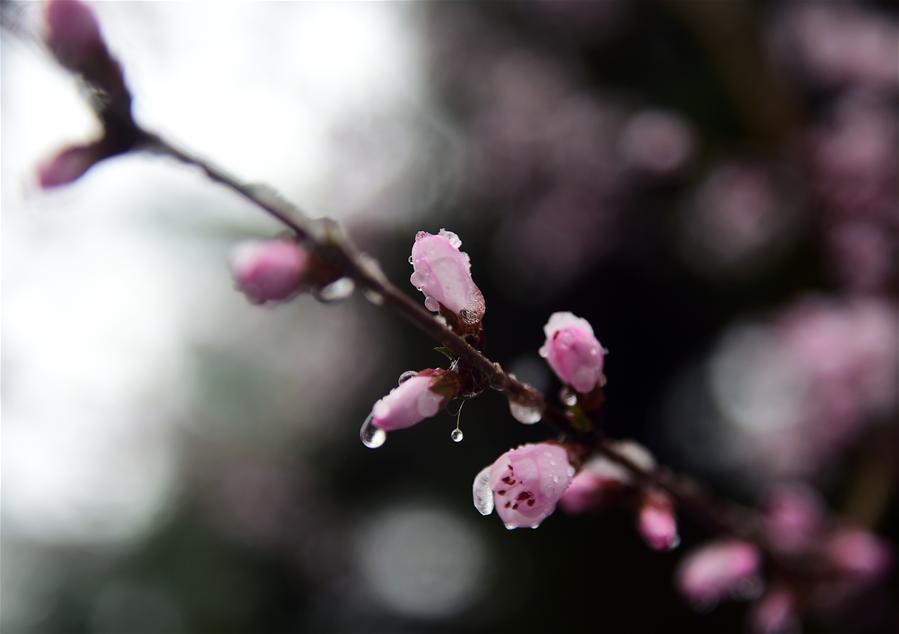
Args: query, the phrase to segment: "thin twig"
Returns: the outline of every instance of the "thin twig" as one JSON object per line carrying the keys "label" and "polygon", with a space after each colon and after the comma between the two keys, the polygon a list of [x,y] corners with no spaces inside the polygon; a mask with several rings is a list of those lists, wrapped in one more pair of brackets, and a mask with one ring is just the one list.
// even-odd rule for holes
{"label": "thin twig", "polygon": [[588,453],[597,452],[627,469],[644,485],[664,490],[682,506],[710,527],[753,542],[766,550],[753,512],[736,504],[716,499],[691,480],[674,474],[663,468],[646,470],[617,450],[614,444],[597,433],[589,433],[576,428],[563,410],[547,402],[543,394],[509,374],[388,280],[375,261],[355,247],[336,223],[328,219],[313,219],[270,189],[246,184],[200,157],[176,146],[154,133],[138,128],[139,136],[145,141],[138,147],[173,158],[182,163],[199,168],[209,179],[230,189],[271,216],[293,232],[299,239],[339,266],[359,286],[380,297],[384,303],[437,342],[453,350],[469,369],[477,372],[489,386],[503,393],[512,401],[522,401],[543,412],[543,421],[551,426],[568,442],[577,444]]}

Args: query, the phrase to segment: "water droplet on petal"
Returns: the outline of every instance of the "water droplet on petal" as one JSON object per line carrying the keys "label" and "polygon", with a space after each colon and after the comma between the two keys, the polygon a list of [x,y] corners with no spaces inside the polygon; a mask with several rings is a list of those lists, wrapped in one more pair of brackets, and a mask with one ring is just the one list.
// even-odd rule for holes
{"label": "water droplet on petal", "polygon": [[542,417],[542,412],[539,407],[529,404],[519,402],[509,399],[509,405],[511,414],[516,420],[524,424],[534,424],[540,421]]}
{"label": "water droplet on petal", "polygon": [[480,471],[475,478],[472,489],[473,493],[473,502],[476,509],[483,515],[489,515],[494,510],[494,497],[493,492],[490,486],[490,473],[493,465],[489,465]]}
{"label": "water droplet on petal", "polygon": [[410,255],[408,259],[408,262],[411,264],[413,264],[414,261],[413,256]]}
{"label": "water droplet on petal", "polygon": [[384,300],[383,296],[379,293],[375,291],[371,290],[367,290],[364,292],[364,296],[368,301],[377,306],[383,305]]}
{"label": "water droplet on petal", "polygon": [[457,428],[451,432],[451,438],[454,442],[458,443],[462,441],[464,437],[462,430]]}
{"label": "water droplet on petal", "polygon": [[445,229],[441,229],[437,234],[447,239],[453,247],[458,249],[461,246],[462,242],[456,233],[449,231]]}
{"label": "water droplet on petal", "polygon": [[433,312],[438,311],[439,307],[439,302],[435,298],[428,296],[425,300],[425,307],[429,310]]}
{"label": "water droplet on petal", "polygon": [[572,390],[566,386],[560,390],[559,397],[562,403],[567,406],[573,406],[577,404],[577,394]]}
{"label": "water droplet on petal", "polygon": [[327,302],[343,300],[350,296],[353,292],[355,288],[355,284],[351,278],[347,277],[343,277],[321,288],[318,292],[318,298],[323,301]]}
{"label": "water droplet on petal", "polygon": [[378,448],[384,444],[386,440],[387,434],[384,430],[376,426],[372,423],[373,417],[371,413],[365,420],[360,430],[360,439],[365,446],[372,449]]}
{"label": "water droplet on petal", "polygon": [[539,524],[535,524],[530,526],[531,529],[537,529],[539,526]]}
{"label": "water droplet on petal", "polygon": [[680,544],[681,540],[679,535],[677,535],[668,546],[667,550],[673,550],[677,548]]}
{"label": "water droplet on petal", "polygon": [[399,376],[398,381],[398,385],[403,383],[408,380],[418,375],[417,371],[410,370],[404,372]]}
{"label": "water droplet on petal", "polygon": [[516,528],[515,524],[508,523],[504,524],[504,525],[507,530],[512,530]]}

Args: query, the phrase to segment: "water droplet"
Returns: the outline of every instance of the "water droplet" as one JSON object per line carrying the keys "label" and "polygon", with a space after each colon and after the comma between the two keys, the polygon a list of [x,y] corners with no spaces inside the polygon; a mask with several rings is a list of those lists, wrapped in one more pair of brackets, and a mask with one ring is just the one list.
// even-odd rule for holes
{"label": "water droplet", "polygon": [[476,509],[483,515],[489,515],[494,510],[494,497],[493,492],[490,486],[490,473],[493,465],[490,465],[481,470],[477,475],[474,481],[472,490],[473,492],[473,503]]}
{"label": "water droplet", "polygon": [[379,293],[375,291],[371,290],[367,290],[364,292],[364,296],[368,301],[377,306],[383,305],[384,300],[383,296]]}
{"label": "water droplet", "polygon": [[552,481],[555,483],[559,483],[560,479],[559,476],[555,475],[552,477]]}
{"label": "water droplet", "polygon": [[438,311],[439,307],[439,302],[435,298],[428,296],[425,300],[425,307],[429,310],[433,312]]}
{"label": "water droplet", "polygon": [[410,255],[408,259],[408,262],[411,264],[413,264],[414,261],[413,256]]}
{"label": "water droplet", "polygon": [[537,529],[539,526],[539,524],[535,524],[530,526],[531,529]]}
{"label": "water droplet", "polygon": [[598,383],[599,387],[604,387],[607,383],[607,377],[603,374],[599,376]]}
{"label": "water droplet", "polygon": [[451,433],[451,438],[454,442],[458,443],[462,441],[464,437],[464,435],[461,429],[455,428]]}
{"label": "water droplet", "polygon": [[360,430],[360,439],[365,446],[372,449],[378,448],[384,444],[386,440],[387,434],[384,430],[376,426],[372,423],[373,417],[371,413],[365,420]]}
{"label": "water droplet", "polygon": [[442,324],[443,326],[447,326],[447,321],[445,317],[439,314],[438,314],[436,315],[435,316],[435,320]]}
{"label": "water droplet", "polygon": [[343,277],[321,288],[318,292],[318,298],[323,301],[327,302],[343,300],[350,296],[353,292],[355,288],[355,284],[351,278],[347,277]]}
{"label": "water droplet", "polygon": [[560,390],[559,397],[562,403],[567,406],[573,406],[577,404],[577,394],[572,390],[566,386]]}
{"label": "water droplet", "polygon": [[447,239],[453,247],[458,249],[461,246],[462,242],[456,233],[449,231],[445,229],[441,229],[437,234]]}
{"label": "water droplet", "polygon": [[672,541],[668,546],[668,550],[673,550],[677,548],[680,544],[681,543],[680,536],[676,535]]}
{"label": "water droplet", "polygon": [[524,424],[534,424],[540,421],[542,417],[542,412],[539,407],[529,404],[519,402],[509,399],[509,405],[511,414],[516,420]]}
{"label": "water droplet", "polygon": [[419,372],[410,370],[404,372],[399,376],[398,381],[398,385],[403,383],[408,380],[416,376]]}
{"label": "water droplet", "polygon": [[609,349],[605,348],[603,348],[603,351],[604,355],[608,355],[610,353]]}

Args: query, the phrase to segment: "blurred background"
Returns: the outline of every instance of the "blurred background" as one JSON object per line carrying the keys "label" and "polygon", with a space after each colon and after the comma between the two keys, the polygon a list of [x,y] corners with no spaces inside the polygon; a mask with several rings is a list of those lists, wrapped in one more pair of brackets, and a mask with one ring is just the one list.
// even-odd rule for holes
{"label": "blurred background", "polygon": [[[486,352],[506,368],[552,395],[560,387],[537,355],[548,314],[567,309],[589,320],[609,353],[606,422],[612,436],[639,439],[666,463],[743,502],[760,502],[777,483],[803,481],[819,489],[836,512],[897,541],[899,319],[897,310],[899,11],[894,1],[775,2],[676,0],[534,0],[496,3],[96,3],[106,38],[124,64],[139,120],[250,181],[267,182],[312,213],[333,216],[414,296],[407,259],[416,230],[458,232],[486,301]],[[368,451],[357,439],[360,423],[403,371],[441,365],[431,341],[359,296],[325,307],[307,296],[269,310],[251,306],[232,288],[226,256],[237,240],[280,233],[280,228],[199,174],[156,157],[130,156],[101,163],[71,187],[47,193],[34,186],[34,167],[61,146],[99,132],[72,79],[22,33],[39,31],[41,4],[4,2],[2,44],[2,631],[11,634],[143,634],[301,632],[742,632],[746,605],[728,604],[698,615],[676,596],[670,578],[681,553],[652,554],[639,538],[626,511],[568,518],[559,511],[536,531],[510,531],[471,508],[471,480],[511,445],[550,437],[548,428],[515,423],[500,395],[488,392],[462,412],[463,443],[449,440],[455,419],[444,413]],[[805,622],[805,632],[892,632],[899,628],[896,574],[881,587]],[[709,538],[706,530],[681,516],[684,547]]]}

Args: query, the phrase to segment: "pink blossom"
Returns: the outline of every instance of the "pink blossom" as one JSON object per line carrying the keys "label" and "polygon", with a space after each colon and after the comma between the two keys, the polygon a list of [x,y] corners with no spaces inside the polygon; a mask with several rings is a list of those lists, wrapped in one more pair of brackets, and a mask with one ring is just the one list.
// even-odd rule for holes
{"label": "pink blossom", "polygon": [[580,514],[595,509],[601,505],[607,491],[602,479],[590,470],[585,468],[578,472],[560,499],[560,505],[567,514]]}
{"label": "pink blossom", "polygon": [[450,400],[458,394],[458,384],[455,374],[438,369],[424,370],[402,382],[387,395],[376,402],[373,408],[372,424],[386,432],[410,427],[434,415]]}
{"label": "pink blossom", "polygon": [[102,158],[99,154],[95,146],[76,145],[68,147],[60,151],[37,168],[37,175],[38,185],[43,189],[49,189],[69,184],[78,179],[96,163]]}
{"label": "pink blossom", "polygon": [[604,381],[603,369],[604,351],[594,334],[591,326],[587,321],[568,312],[557,312],[552,314],[544,328],[546,341],[539,351],[540,355],[545,358],[561,380],[581,393],[588,393]]}
{"label": "pink blossom", "polygon": [[645,495],[638,512],[637,521],[638,530],[645,542],[654,550],[661,551],[670,550],[676,547],[680,541],[672,502],[668,495],[660,492],[652,492]]}
{"label": "pink blossom", "polygon": [[[560,500],[561,507],[568,513],[579,514],[600,507],[622,490],[633,485],[633,476],[626,468],[602,455],[597,455],[590,459],[577,474]],[[625,440],[612,443],[613,448],[643,469],[650,471],[655,468],[655,461],[647,449],[634,441]]]}
{"label": "pink blossom", "polygon": [[78,68],[88,63],[99,54],[104,54],[105,47],[95,13],[89,6],[79,0],[49,0],[46,5],[45,16],[46,40],[50,48],[61,62],[70,68]]}
{"label": "pink blossom", "polygon": [[889,570],[892,564],[892,552],[890,547],[884,540],[865,530],[857,528],[844,528],[837,531],[831,538],[826,547],[827,554],[835,567],[842,572],[859,581],[875,580],[879,578]]}
{"label": "pink blossom", "polygon": [[475,480],[473,489],[476,508],[484,514],[491,512],[495,506],[498,514],[508,529],[527,527],[535,528],[554,511],[557,503],[574,477],[574,468],[570,465],[566,450],[558,445],[550,443],[522,445],[503,454],[490,466],[484,469]]}
{"label": "pink blossom", "polygon": [[798,626],[796,610],[796,597],[789,589],[781,587],[773,589],[767,593],[754,605],[750,617],[751,628],[754,634],[783,634],[798,631]]}
{"label": "pink blossom", "polygon": [[425,307],[434,312],[438,312],[442,308],[459,317],[465,325],[480,324],[485,311],[485,304],[481,292],[472,280],[470,269],[470,260],[467,254],[459,250],[461,242],[456,234],[441,229],[438,235],[433,235],[423,231],[418,232],[413,245],[411,259],[414,269],[410,282],[425,295]]}
{"label": "pink blossom", "polygon": [[233,277],[238,288],[253,303],[261,304],[267,302],[285,300],[301,290],[309,267],[310,259],[309,254],[295,242],[287,239],[275,239],[263,241],[250,241],[239,244],[231,253],[230,262]]}
{"label": "pink blossom", "polygon": [[760,556],[756,547],[748,542],[736,540],[712,542],[692,552],[682,560],[676,573],[676,584],[682,595],[698,607],[708,607],[725,598],[742,598],[759,585]]}
{"label": "pink blossom", "polygon": [[764,519],[764,528],[771,544],[785,553],[800,553],[812,547],[824,526],[824,514],[820,499],[812,489],[798,484],[782,486],[775,490],[768,502]]}

